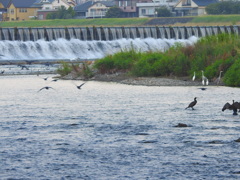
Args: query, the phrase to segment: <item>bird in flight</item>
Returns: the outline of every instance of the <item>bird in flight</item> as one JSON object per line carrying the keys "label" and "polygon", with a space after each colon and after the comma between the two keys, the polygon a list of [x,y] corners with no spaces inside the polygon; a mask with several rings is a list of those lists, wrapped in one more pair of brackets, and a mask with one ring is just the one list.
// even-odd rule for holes
{"label": "bird in flight", "polygon": [[42,88],[37,92],[39,92],[44,89],[49,90],[49,89],[53,89],[54,91],[54,88],[47,86],[46,86]]}
{"label": "bird in flight", "polygon": [[78,85],[75,86],[79,89],[81,89],[81,87],[86,83],[83,83],[78,86]]}
{"label": "bird in flight", "polygon": [[204,87],[200,88],[197,88],[202,90],[203,90],[203,91],[207,89],[208,88],[202,88]]}
{"label": "bird in flight", "polygon": [[189,106],[184,109],[191,108],[192,108],[193,111],[195,109],[193,108],[197,103],[197,99],[196,101],[197,97],[196,98],[195,96],[194,101],[193,101],[188,105]]}
{"label": "bird in flight", "polygon": [[56,82],[58,81],[58,79],[54,79],[51,81]]}
{"label": "bird in flight", "polygon": [[43,78],[43,80],[47,81],[48,77],[44,77],[46,78]]}
{"label": "bird in flight", "polygon": [[21,67],[21,70],[25,70],[23,69],[29,70],[29,68],[27,66],[23,65],[21,65],[21,64],[17,66]]}

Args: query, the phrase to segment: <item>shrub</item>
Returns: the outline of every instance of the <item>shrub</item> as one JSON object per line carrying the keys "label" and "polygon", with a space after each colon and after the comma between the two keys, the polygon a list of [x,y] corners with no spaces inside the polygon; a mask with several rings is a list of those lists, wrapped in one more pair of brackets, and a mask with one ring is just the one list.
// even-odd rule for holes
{"label": "shrub", "polygon": [[114,61],[112,55],[109,55],[99,60],[96,60],[95,64],[94,62],[94,67],[99,70],[100,73],[107,73],[111,71],[113,68],[114,70]]}
{"label": "shrub", "polygon": [[82,65],[82,70],[80,72],[81,75],[85,77],[83,78],[88,78],[86,79],[93,77],[94,74],[92,70],[87,63],[83,62]]}
{"label": "shrub", "polygon": [[172,16],[171,12],[167,7],[163,6],[160,7],[154,10],[157,12],[157,16],[160,17],[171,17]]}
{"label": "shrub", "polygon": [[229,86],[239,87],[240,85],[240,59],[239,59],[237,60],[236,60],[232,66],[228,69],[224,76],[223,80],[226,85]]}
{"label": "shrub", "polygon": [[71,64],[70,64],[66,62],[62,62],[60,67],[57,69],[57,73],[61,75],[62,76],[68,75],[72,70]]}
{"label": "shrub", "polygon": [[123,16],[123,12],[119,7],[115,6],[110,8],[109,8],[107,12],[106,13],[105,17],[108,18],[119,18]]}
{"label": "shrub", "polygon": [[204,70],[206,77],[212,80],[219,76],[219,72],[223,71],[225,75],[224,78],[224,82],[226,82],[226,85],[235,86],[240,86],[240,83],[232,77],[237,77],[238,73],[237,71],[240,58],[239,50],[240,48],[240,38],[233,35],[227,34],[219,34],[219,35],[202,38],[193,46],[182,46],[181,44],[177,44],[164,52],[136,52],[134,49],[122,51],[113,55],[110,55],[96,62],[96,68],[100,70],[103,73],[110,72],[113,70],[122,70],[130,72],[136,76],[167,76],[171,75],[180,76],[186,76],[192,74],[196,71],[196,77],[201,77],[201,70]]}
{"label": "shrub", "polygon": [[136,52],[132,47],[130,50],[122,51],[117,53],[113,55],[109,55],[101,59],[96,61],[94,67],[98,69],[100,72],[101,73],[109,73],[115,71],[124,71],[131,70],[132,66],[133,66],[135,61],[136,61],[140,58],[141,54],[142,53]]}
{"label": "shrub", "polygon": [[232,58],[228,58],[230,59],[225,59],[217,60],[211,65],[206,68],[205,72],[206,76],[210,79],[213,79],[219,76],[219,72],[221,71],[226,72],[230,66],[234,63],[234,59]]}
{"label": "shrub", "polygon": [[157,76],[168,75],[170,71],[169,72],[168,61],[167,56],[165,56],[161,53],[153,52],[150,52],[143,54],[139,60],[135,63],[133,68],[131,72],[132,72],[133,75],[140,76]]}

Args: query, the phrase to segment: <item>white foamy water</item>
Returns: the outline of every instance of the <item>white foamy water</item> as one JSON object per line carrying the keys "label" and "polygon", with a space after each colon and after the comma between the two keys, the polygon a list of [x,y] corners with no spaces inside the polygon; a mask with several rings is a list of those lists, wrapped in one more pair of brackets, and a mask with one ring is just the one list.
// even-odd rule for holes
{"label": "white foamy water", "polygon": [[65,40],[67,39],[61,39],[50,41],[41,40],[33,41],[9,41],[5,40],[0,42],[0,60],[34,60],[57,59],[74,59],[78,58],[83,59],[98,59],[104,57],[109,54],[113,54],[122,50],[133,48],[137,51],[142,51],[140,52],[149,51],[164,51],[177,43],[180,43],[184,45],[191,45],[195,43],[199,39],[193,36],[188,39],[177,39],[179,40],[171,39],[155,39],[151,38],[141,39],[122,39],[111,41],[84,41],[77,39]]}
{"label": "white foamy water", "polygon": [[[46,81],[42,79],[45,75],[37,76],[25,75],[23,76],[0,76],[0,107],[1,111],[0,120],[0,179],[82,179],[86,180],[153,179],[239,179],[240,166],[239,161],[239,152],[240,144],[234,141],[240,137],[240,115],[233,116],[231,111],[222,112],[221,108],[226,102],[239,101],[239,88],[215,87],[208,86],[206,92],[194,87],[152,87],[136,86],[99,82],[87,82],[80,91],[75,87],[83,81],[72,81],[60,80],[53,83],[51,77]],[[197,96],[198,102],[194,110],[184,108]],[[179,123],[185,123],[191,127],[179,128],[173,127]],[[44,86],[50,86],[55,89],[37,91]]]}

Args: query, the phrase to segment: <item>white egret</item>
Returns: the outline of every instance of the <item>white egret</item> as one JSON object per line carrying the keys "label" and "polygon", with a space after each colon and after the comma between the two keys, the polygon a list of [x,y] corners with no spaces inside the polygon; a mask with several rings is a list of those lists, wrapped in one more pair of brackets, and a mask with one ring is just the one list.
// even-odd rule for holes
{"label": "white egret", "polygon": [[204,71],[202,69],[202,84],[204,85],[208,85],[209,83],[208,79],[204,76]]}
{"label": "white egret", "polygon": [[218,77],[216,81],[217,85],[220,83],[221,79],[221,75],[223,71],[220,71],[219,77]]}
{"label": "white egret", "polygon": [[194,76],[193,74],[192,81],[196,80],[195,79],[195,70],[194,72]]}

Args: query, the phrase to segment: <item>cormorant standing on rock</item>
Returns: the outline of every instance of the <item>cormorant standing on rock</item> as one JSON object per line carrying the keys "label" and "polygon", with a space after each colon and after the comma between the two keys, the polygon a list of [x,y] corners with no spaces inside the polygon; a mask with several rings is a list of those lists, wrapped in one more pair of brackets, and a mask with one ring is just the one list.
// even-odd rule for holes
{"label": "cormorant standing on rock", "polygon": [[193,101],[188,105],[189,106],[184,109],[191,108],[192,108],[193,111],[195,109],[193,108],[197,103],[197,99],[196,101],[197,97],[196,98],[195,96],[194,101]]}

